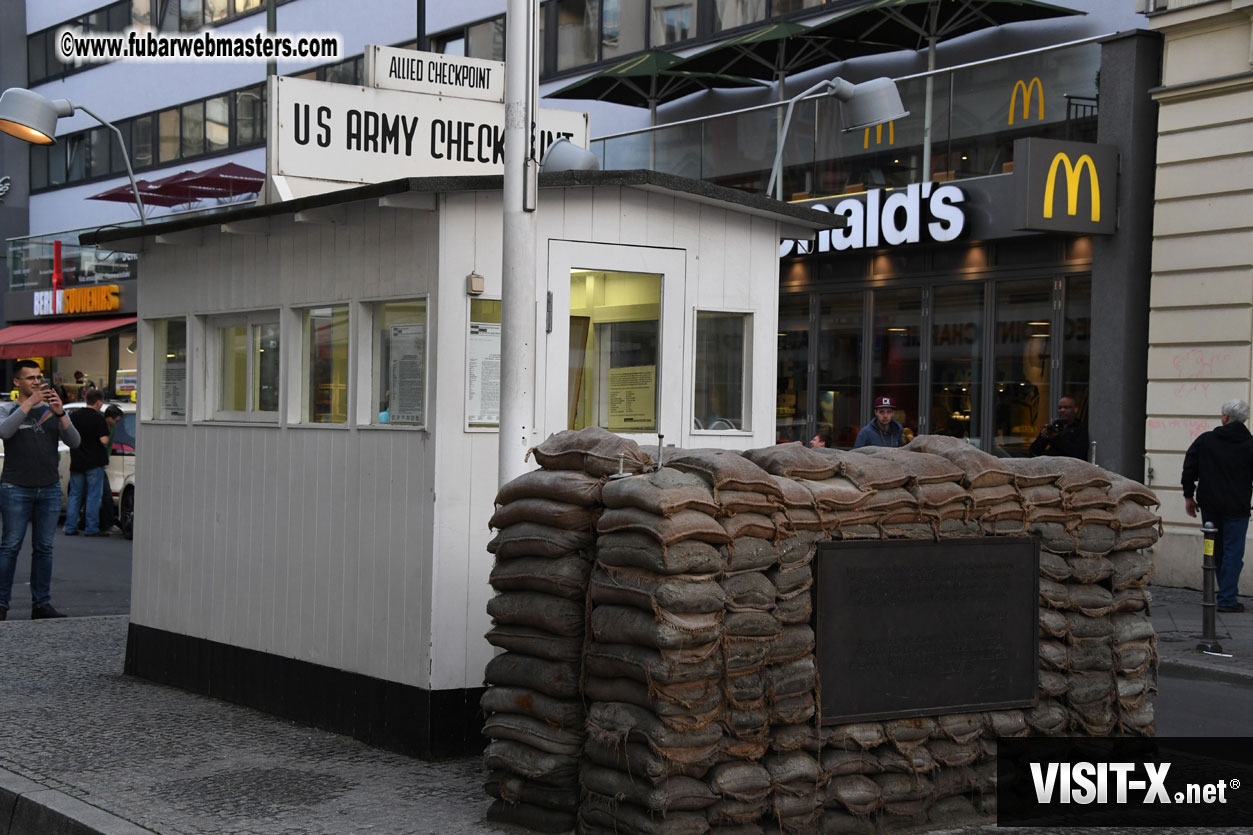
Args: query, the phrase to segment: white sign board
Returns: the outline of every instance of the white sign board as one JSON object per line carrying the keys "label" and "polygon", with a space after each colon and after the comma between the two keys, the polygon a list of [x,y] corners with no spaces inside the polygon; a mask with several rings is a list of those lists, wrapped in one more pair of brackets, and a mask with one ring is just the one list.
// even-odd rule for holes
{"label": "white sign board", "polygon": [[366,85],[373,88],[503,103],[505,63],[501,62],[382,46],[370,45],[365,48],[364,76]]}
{"label": "white sign board", "polygon": [[[376,183],[407,177],[503,175],[505,112],[502,103],[438,97],[277,76],[272,81],[274,107],[277,118],[271,171],[273,175],[357,183]],[[585,149],[588,144],[587,115],[575,111],[539,110],[537,118],[536,150],[539,157],[556,138],[565,138]]]}
{"label": "white sign board", "polygon": [[467,422],[472,426],[495,426],[499,424],[501,326],[499,322],[471,322],[469,332],[467,388]]}
{"label": "white sign board", "polygon": [[389,423],[417,425],[423,422],[425,357],[425,324],[421,323],[391,325],[389,332],[390,361],[389,376]]}

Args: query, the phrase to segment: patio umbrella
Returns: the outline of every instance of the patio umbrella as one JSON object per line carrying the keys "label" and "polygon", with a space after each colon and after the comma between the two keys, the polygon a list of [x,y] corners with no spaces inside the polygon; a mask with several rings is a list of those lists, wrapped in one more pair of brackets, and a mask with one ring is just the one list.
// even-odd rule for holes
{"label": "patio umbrella", "polygon": [[683,60],[682,69],[769,80],[778,84],[779,100],[784,98],[783,81],[790,75],[854,57],[880,53],[892,48],[888,45],[850,40],[834,35],[820,33],[808,26],[793,22],[780,21],[743,34]]}
{"label": "patio umbrella", "polygon": [[[883,52],[893,48],[919,50],[925,46],[928,51],[928,72],[935,70],[936,42],[968,34],[989,27],[1030,20],[1039,20],[1086,13],[1036,0],[845,0],[834,5],[832,18],[811,27],[811,32],[859,42],[884,44]],[[930,179],[930,141],[933,94],[933,75],[926,78],[923,141],[923,182]]]}
{"label": "patio umbrella", "polygon": [[[141,179],[136,181],[136,187],[145,206],[158,206],[168,208],[189,202],[188,198],[174,196],[160,192],[159,187],[163,180],[152,181]],[[135,198],[129,183],[127,183],[86,198],[89,199],[134,204]]]}
{"label": "patio umbrella", "polygon": [[165,186],[163,190],[173,194],[183,193],[193,195],[198,198],[232,199],[247,194],[254,194],[259,192],[264,182],[264,173],[233,162],[229,162],[200,172],[187,172]]}
{"label": "patio umbrella", "polygon": [[721,87],[743,87],[766,86],[757,80],[709,72],[699,72],[675,68],[685,60],[669,52],[651,50],[604,69],[546,96],[550,98],[597,100],[633,106],[648,106],[650,113],[650,124],[655,125],[657,106],[706,89]]}

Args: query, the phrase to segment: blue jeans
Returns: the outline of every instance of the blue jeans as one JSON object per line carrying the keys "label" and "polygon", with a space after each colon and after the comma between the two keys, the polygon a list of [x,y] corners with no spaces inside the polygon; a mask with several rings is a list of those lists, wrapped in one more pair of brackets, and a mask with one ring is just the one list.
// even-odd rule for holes
{"label": "blue jeans", "polygon": [[66,508],[65,533],[73,533],[77,527],[80,508],[83,506],[85,493],[85,520],[84,533],[93,534],[99,532],[99,518],[104,478],[104,468],[94,468],[81,472],[70,472]]}
{"label": "blue jeans", "polygon": [[59,484],[36,488],[0,483],[0,515],[4,528],[0,536],[0,607],[9,608],[17,558],[23,543],[28,525],[32,526],[31,592],[33,606],[49,605],[53,559],[53,539],[59,515],[61,494]]}
{"label": "blue jeans", "polygon": [[1202,509],[1201,514],[1203,522],[1211,522],[1217,527],[1217,535],[1215,543],[1215,559],[1217,587],[1217,604],[1221,606],[1234,606],[1237,602],[1237,591],[1240,574],[1242,569],[1246,537],[1250,520],[1248,516],[1222,516],[1206,512]]}

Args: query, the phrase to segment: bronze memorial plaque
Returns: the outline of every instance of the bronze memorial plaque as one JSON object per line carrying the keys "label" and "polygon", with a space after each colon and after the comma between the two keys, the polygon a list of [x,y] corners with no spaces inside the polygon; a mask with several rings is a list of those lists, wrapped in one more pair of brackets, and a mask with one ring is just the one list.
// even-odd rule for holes
{"label": "bronze memorial plaque", "polygon": [[940,541],[820,542],[815,562],[815,650],[821,683],[822,713],[824,724],[1030,706],[1036,698],[1038,663],[1038,542],[1033,538],[989,537]]}

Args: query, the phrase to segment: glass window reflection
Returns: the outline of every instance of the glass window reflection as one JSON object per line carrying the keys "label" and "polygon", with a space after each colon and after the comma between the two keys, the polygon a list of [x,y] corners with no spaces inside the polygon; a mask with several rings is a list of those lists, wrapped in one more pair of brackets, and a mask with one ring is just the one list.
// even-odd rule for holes
{"label": "glass window reflection", "polygon": [[979,419],[982,369],[982,357],[984,286],[980,283],[935,287],[931,333],[931,382],[930,433],[977,440],[981,428]]}
{"label": "glass window reflection", "polygon": [[1002,282],[998,285],[994,342],[996,390],[994,394],[995,452],[1024,457],[1041,424],[1046,422],[1054,396],[1051,379],[1053,282],[1049,278],[1021,281]]}
{"label": "glass window reflection", "polygon": [[890,396],[896,403],[895,419],[914,434],[918,432],[922,294],[920,289],[876,290],[874,297],[874,319],[871,391],[872,397]]}

